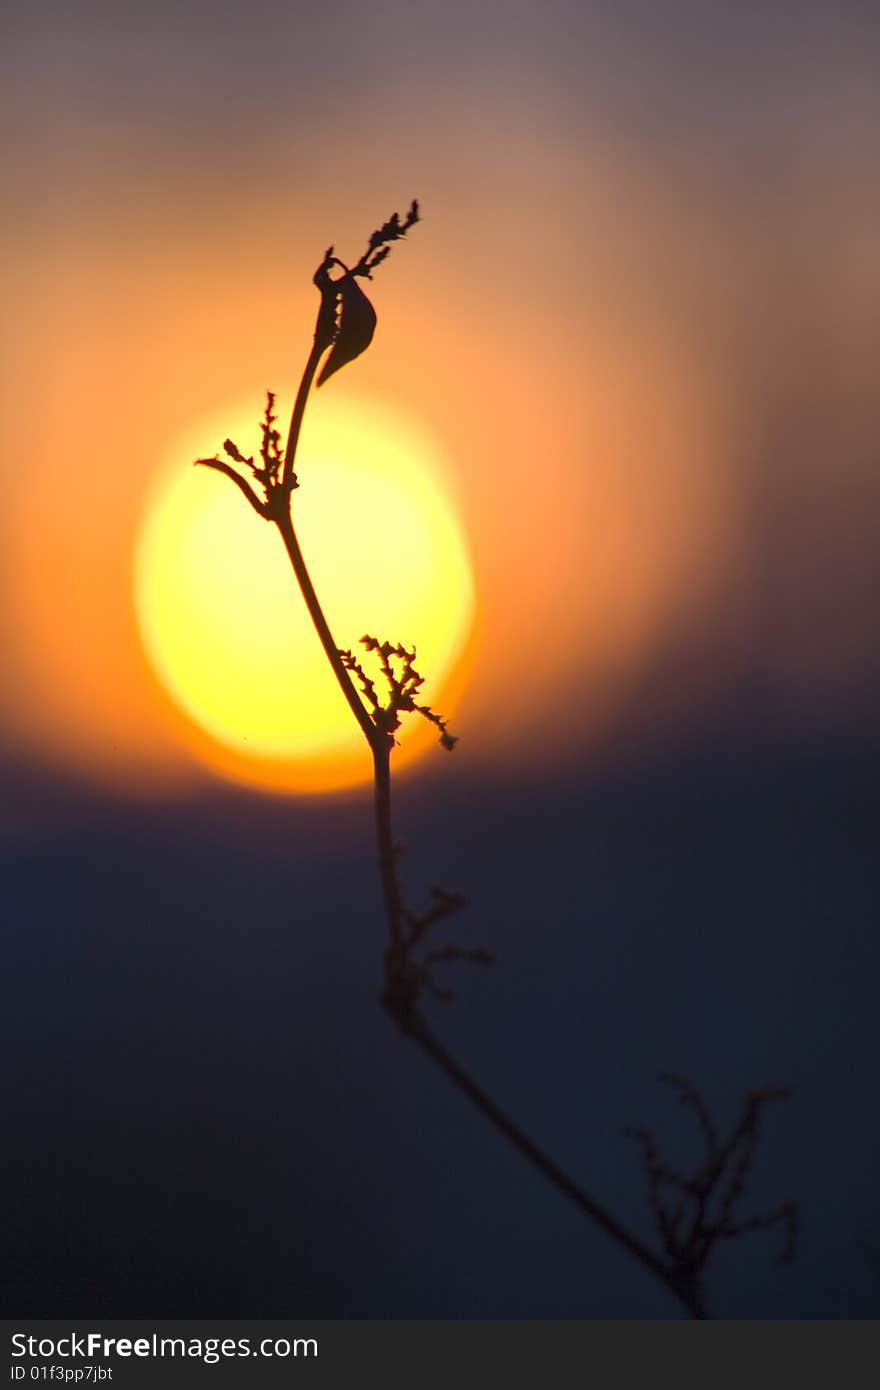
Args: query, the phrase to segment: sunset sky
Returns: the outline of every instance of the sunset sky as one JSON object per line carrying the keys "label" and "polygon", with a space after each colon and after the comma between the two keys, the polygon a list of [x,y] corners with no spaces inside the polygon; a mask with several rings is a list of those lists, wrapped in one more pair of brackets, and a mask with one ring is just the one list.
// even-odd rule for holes
{"label": "sunset sky", "polygon": [[[634,1223],[649,1220],[621,1126],[652,1114],[677,1143],[678,1114],[651,1090],[658,1067],[692,1073],[722,1109],[762,1080],[791,1082],[796,1098],[766,1127],[767,1202],[795,1195],[806,1212],[801,1263],[779,1276],[762,1239],[724,1253],[717,1311],[733,1316],[866,1316],[880,1299],[862,1245],[880,1246],[880,1207],[869,1178],[880,1146],[869,1061],[878,1041],[869,981],[879,965],[871,884],[878,740],[880,237],[880,20],[866,5],[677,3],[291,4],[48,4],[12,7],[4,21],[2,297],[9,322],[0,349],[1,764],[17,1115],[13,1184],[23,1194],[9,1280],[21,1312],[345,1316],[669,1316],[663,1292],[567,1213],[397,1038],[375,1005],[382,926],[363,787],[316,797],[194,723],[155,662],[135,593],[137,558],[157,494],[209,423],[208,453],[250,417],[252,452],[267,387],[289,415],[317,309],[311,276],[327,245],[355,261],[371,229],[418,197],[423,215],[369,286],[379,323],[372,348],[319,392],[307,430],[338,420],[365,441],[371,419],[412,450],[420,493],[463,577],[423,601],[438,623],[436,701],[462,740],[451,758],[427,741],[402,753],[400,822],[413,894],[448,878],[472,903],[455,930],[500,955],[498,970],[470,981],[437,1026],[533,1127]],[[338,634],[346,646],[367,631],[415,643],[367,589]],[[403,590],[400,552],[365,521],[360,569]],[[231,1127],[241,1104],[273,1117],[233,1170]],[[232,585],[260,523],[242,506],[222,558]],[[380,1219],[402,1164],[415,1225]],[[218,1267],[216,1220],[226,1209],[239,1253]],[[315,572],[335,564],[331,541],[315,532]],[[164,1284],[161,1241],[176,1249],[176,1273]],[[55,1157],[32,1140],[38,1116]],[[227,483],[204,473],[205,496]]]}

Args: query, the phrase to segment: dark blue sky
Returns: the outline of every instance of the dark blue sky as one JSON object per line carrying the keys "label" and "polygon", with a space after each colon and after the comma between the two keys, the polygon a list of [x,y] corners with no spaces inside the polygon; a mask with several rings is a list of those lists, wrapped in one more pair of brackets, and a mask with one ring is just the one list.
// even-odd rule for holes
{"label": "dark blue sky", "polygon": [[[4,853],[7,942],[4,1090],[6,1193],[12,1200],[4,1266],[8,1312],[35,1315],[457,1317],[675,1317],[669,1296],[536,1176],[392,1027],[376,1003],[382,928],[364,804],[300,808],[239,795],[148,813],[67,795],[51,831],[14,838]],[[630,1122],[651,1124],[677,1162],[700,1153],[689,1119],[653,1077],[660,1068],[684,1072],[700,1085],[721,1123],[732,1122],[744,1091],[770,1081],[793,1086],[793,1098],[768,1112],[747,1208],[797,1200],[803,1227],[796,1265],[777,1270],[772,1236],[747,1236],[720,1250],[707,1283],[717,1317],[846,1317],[876,1315],[880,1290],[862,1246],[880,1238],[875,1180],[880,1136],[875,1099],[877,938],[875,924],[876,742],[842,729],[799,740],[734,724],[714,734],[543,784],[498,787],[428,780],[405,794],[406,876],[413,888],[437,879],[466,891],[471,905],[449,934],[498,952],[494,970],[460,974],[458,1001],[431,1009],[441,1035],[498,1097],[591,1190],[649,1239],[650,1223],[635,1150],[620,1132]],[[19,774],[16,804],[60,794]]]}

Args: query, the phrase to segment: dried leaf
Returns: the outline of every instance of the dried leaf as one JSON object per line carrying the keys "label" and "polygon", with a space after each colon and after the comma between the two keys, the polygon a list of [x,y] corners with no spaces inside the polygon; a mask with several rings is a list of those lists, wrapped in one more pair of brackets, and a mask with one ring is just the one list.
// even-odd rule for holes
{"label": "dried leaf", "polygon": [[333,347],[317,380],[317,387],[321,386],[336,372],[364,352],[371,342],[376,327],[376,313],[370,301],[352,277],[345,277],[339,284],[339,323]]}

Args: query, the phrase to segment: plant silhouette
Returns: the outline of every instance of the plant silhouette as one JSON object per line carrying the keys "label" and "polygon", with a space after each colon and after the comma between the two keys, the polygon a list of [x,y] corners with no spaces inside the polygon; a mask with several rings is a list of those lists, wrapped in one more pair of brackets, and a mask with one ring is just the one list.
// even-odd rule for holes
{"label": "plant silhouette", "polygon": [[[320,297],[312,347],[301,378],[284,449],[275,411],[276,396],[268,391],[258,457],[246,456],[230,438],[223,442],[224,457],[200,458],[195,463],[229,477],[259,517],[277,527],[325,655],[372,756],[375,842],[388,934],[383,960],[382,1005],[404,1035],[421,1048],[497,1130],[565,1196],[663,1284],[695,1319],[707,1317],[702,1274],[719,1241],[777,1225],[786,1233],[781,1259],[792,1258],[796,1214],[790,1201],[763,1215],[741,1218],[736,1215],[755,1154],[761,1115],[767,1103],[788,1093],[776,1087],[750,1091],[735,1129],[722,1141],[698,1090],[683,1078],[662,1074],[694,1113],[706,1146],[706,1158],[690,1176],[662,1163],[654,1137],[643,1127],[627,1131],[639,1143],[660,1249],[653,1249],[575,1181],[504,1112],[438,1039],[421,1008],[425,996],[449,1000],[453,990],[438,978],[438,969],[461,962],[489,966],[493,956],[484,948],[433,942],[435,930],[464,907],[462,895],[437,885],[430,889],[428,905],[418,912],[406,903],[398,871],[399,848],[392,831],[391,759],[402,717],[415,712],[435,726],[441,746],[451,753],[456,743],[444,718],[421,700],[424,678],[416,666],[416,649],[369,635],[362,636],[363,658],[336,645],[312,582],[294,529],[292,498],[299,485],[294,464],[308,396],[368,349],[376,329],[376,310],[357,281],[366,280],[421,217],[415,199],[403,218],[396,213],[370,235],[365,252],[349,267],[328,247],[312,278]],[[375,674],[365,664],[371,658]]]}

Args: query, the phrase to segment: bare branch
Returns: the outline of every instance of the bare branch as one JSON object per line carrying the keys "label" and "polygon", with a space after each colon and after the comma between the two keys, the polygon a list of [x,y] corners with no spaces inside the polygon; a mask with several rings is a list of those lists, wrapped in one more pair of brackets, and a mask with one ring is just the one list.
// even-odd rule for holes
{"label": "bare branch", "polygon": [[697,1089],[685,1078],[671,1072],[660,1072],[657,1079],[674,1087],[679,1091],[681,1102],[691,1107],[694,1113],[706,1140],[708,1158],[713,1161],[718,1152],[718,1140],[716,1130],[706,1107]]}
{"label": "bare branch", "polygon": [[270,514],[267,505],[260,501],[248,482],[229,464],[215,457],[195,460],[194,465],[209,468],[222,473],[235,483],[253,508],[263,519],[268,519]]}
{"label": "bare branch", "polygon": [[[675,1087],[683,1103],[694,1111],[707,1144],[708,1158],[691,1173],[681,1172],[662,1162],[654,1137],[645,1128],[633,1128],[626,1132],[640,1144],[651,1211],[666,1254],[685,1278],[694,1280],[701,1272],[718,1240],[784,1224],[787,1237],[778,1262],[792,1259],[796,1226],[796,1209],[788,1200],[769,1213],[736,1219],[735,1210],[744,1195],[759,1136],[759,1118],[764,1105],[789,1093],[781,1088],[765,1088],[747,1093],[738,1121],[726,1139],[721,1142],[705,1102],[695,1086],[684,1077],[662,1072],[659,1078]],[[662,1194],[665,1187],[680,1194],[672,1212],[667,1208]]]}

